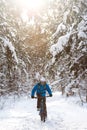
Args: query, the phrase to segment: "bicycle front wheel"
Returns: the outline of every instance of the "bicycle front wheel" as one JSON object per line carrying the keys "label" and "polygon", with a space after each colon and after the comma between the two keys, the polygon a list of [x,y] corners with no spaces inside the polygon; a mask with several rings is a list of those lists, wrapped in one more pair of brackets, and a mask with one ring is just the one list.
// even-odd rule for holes
{"label": "bicycle front wheel", "polygon": [[41,113],[40,115],[41,119],[41,121],[45,122],[46,120],[46,114],[45,113]]}

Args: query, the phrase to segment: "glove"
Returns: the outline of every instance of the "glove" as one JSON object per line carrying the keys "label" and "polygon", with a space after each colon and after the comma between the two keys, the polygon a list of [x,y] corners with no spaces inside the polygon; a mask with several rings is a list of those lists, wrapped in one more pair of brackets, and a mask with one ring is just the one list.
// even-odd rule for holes
{"label": "glove", "polygon": [[50,97],[52,97],[52,94],[50,94]]}
{"label": "glove", "polygon": [[34,96],[31,96],[31,98],[34,98]]}

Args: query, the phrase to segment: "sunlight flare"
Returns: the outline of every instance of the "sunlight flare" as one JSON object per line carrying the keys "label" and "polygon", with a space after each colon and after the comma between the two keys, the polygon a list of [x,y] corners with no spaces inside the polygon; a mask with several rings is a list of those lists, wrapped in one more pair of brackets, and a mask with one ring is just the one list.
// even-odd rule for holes
{"label": "sunlight flare", "polygon": [[19,0],[19,4],[23,7],[28,9],[37,10],[38,10],[44,6],[45,2],[45,0]]}

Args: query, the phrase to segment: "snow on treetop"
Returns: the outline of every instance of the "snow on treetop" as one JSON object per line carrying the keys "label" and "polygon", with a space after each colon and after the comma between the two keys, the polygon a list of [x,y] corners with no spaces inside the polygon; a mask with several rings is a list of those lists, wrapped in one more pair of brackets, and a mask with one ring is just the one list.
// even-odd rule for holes
{"label": "snow on treetop", "polygon": [[72,10],[77,13],[79,13],[79,8],[77,6],[73,6]]}
{"label": "snow on treetop", "polygon": [[86,35],[87,25],[87,15],[86,15],[82,17],[83,19],[78,25],[78,38],[83,38],[87,39],[87,33]]}
{"label": "snow on treetop", "polygon": [[65,35],[60,37],[61,38],[59,38],[57,43],[51,46],[50,51],[50,52],[53,56],[54,57],[60,52],[64,49],[64,47],[68,42],[70,35],[70,33],[69,33]]}
{"label": "snow on treetop", "polygon": [[0,37],[1,40],[2,38],[4,46],[9,48],[12,53],[12,57],[15,59],[16,63],[18,63],[18,59],[16,54],[14,46],[12,44],[7,37],[4,38]]}
{"label": "snow on treetop", "polygon": [[86,31],[87,29],[87,15],[85,15],[84,17],[83,15],[83,19],[78,25],[78,31],[82,30],[80,31]]}
{"label": "snow on treetop", "polygon": [[87,36],[83,31],[79,31],[78,36],[79,40],[81,38],[85,38],[86,40]]}
{"label": "snow on treetop", "polygon": [[56,35],[58,35],[59,32],[62,32],[66,30],[66,26],[62,23],[61,22],[58,26],[56,31],[53,35],[54,38]]}
{"label": "snow on treetop", "polygon": [[68,10],[64,13],[63,22],[66,23],[68,15],[69,15],[70,11],[71,10]]}

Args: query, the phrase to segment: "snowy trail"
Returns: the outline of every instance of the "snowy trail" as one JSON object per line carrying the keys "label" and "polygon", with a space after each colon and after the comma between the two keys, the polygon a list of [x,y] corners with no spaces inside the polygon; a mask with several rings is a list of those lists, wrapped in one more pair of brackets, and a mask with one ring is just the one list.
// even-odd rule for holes
{"label": "snowy trail", "polygon": [[[40,120],[40,118],[37,111],[36,110],[36,99],[32,100],[34,99],[21,98],[21,99],[16,101],[14,105],[11,107],[9,106],[3,110],[0,110],[0,130],[37,130],[35,129],[40,130],[87,130],[87,108],[81,106],[77,104],[73,103],[74,101],[75,100],[74,98],[68,99],[64,97],[61,96],[61,93],[58,92],[57,94],[56,92],[52,98],[48,98],[47,101],[48,118],[46,122],[45,123],[41,123]],[[71,101],[73,100],[73,102]]]}

